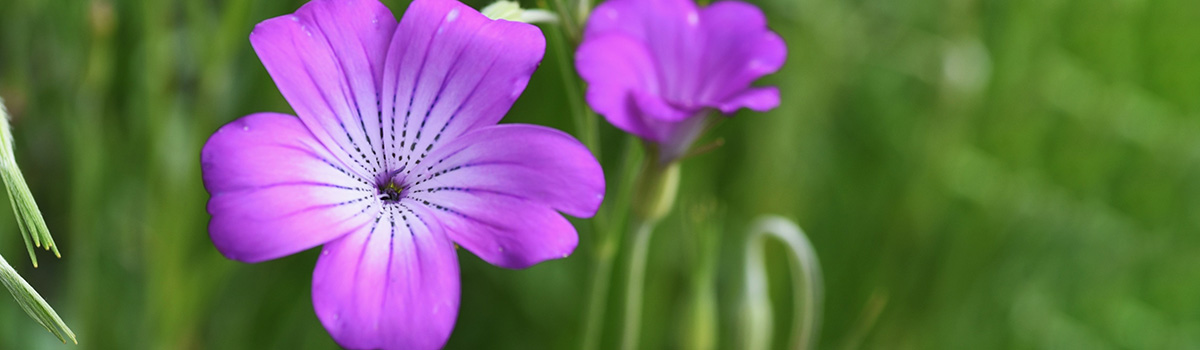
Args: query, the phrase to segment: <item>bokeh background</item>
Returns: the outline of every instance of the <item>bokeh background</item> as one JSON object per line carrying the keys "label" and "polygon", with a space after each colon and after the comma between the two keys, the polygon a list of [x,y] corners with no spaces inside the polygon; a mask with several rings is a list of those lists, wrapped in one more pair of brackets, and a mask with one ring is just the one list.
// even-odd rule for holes
{"label": "bokeh background", "polygon": [[[702,142],[723,138],[725,146],[686,161],[680,199],[652,241],[642,345],[649,349],[684,347],[694,275],[697,243],[716,236],[717,272],[711,285],[719,302],[719,346],[736,349],[744,237],[750,220],[770,212],[794,219],[807,231],[823,263],[827,295],[820,349],[1200,349],[1200,20],[1200,2],[1184,0],[755,0],[791,49],[784,69],[759,83],[780,86],[784,103],[771,113],[743,112],[723,123]],[[201,145],[218,126],[255,111],[291,112],[251,49],[246,37],[256,22],[295,11],[301,1],[5,0],[0,1],[0,93],[13,115],[17,157],[64,255],[58,261],[43,252],[41,268],[30,267],[11,214],[0,214],[0,251],[54,306],[78,335],[79,345],[61,345],[5,296],[0,298],[0,349],[336,349],[312,312],[309,293],[316,250],[252,266],[225,259],[210,245],[198,157]],[[521,271],[497,269],[460,250],[463,295],[458,324],[448,347],[467,349],[575,348],[580,340],[595,244],[591,222],[577,219],[582,243],[574,256]],[[574,132],[555,46],[505,121],[543,124]],[[791,321],[785,250],[775,245],[767,249],[779,348]],[[600,131],[602,161],[609,172],[622,163],[626,138],[607,124]],[[622,264],[617,266],[602,349],[618,345]],[[398,16],[407,5],[403,0],[384,0]]]}

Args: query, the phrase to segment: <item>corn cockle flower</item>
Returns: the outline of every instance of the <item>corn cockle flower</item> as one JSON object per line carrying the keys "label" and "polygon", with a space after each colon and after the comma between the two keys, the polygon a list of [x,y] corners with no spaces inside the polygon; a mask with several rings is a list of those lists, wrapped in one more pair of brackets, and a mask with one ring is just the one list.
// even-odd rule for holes
{"label": "corn cockle flower", "polygon": [[632,206],[633,221],[626,288],[622,349],[633,349],[637,347],[641,310],[641,296],[649,244],[654,225],[672,209],[679,181],[678,159],[687,154],[695,141],[712,122],[714,112],[731,114],[744,107],[763,112],[779,105],[779,91],[773,87],[750,87],[753,81],[780,68],[786,57],[786,46],[781,38],[767,27],[763,13],[752,5],[735,1],[721,1],[701,9],[690,0],[607,0],[591,12],[576,57],[576,69],[588,84],[587,99],[590,106],[615,126],[648,142],[649,154],[637,180]]}
{"label": "corn cockle flower", "polygon": [[713,110],[730,115],[742,107],[764,112],[779,105],[779,93],[775,87],[750,87],[754,80],[778,70],[784,62],[787,49],[782,39],[767,28],[764,14],[756,6],[736,1],[719,1],[700,10],[691,0],[609,0],[596,8],[589,17],[583,40],[576,54],[576,67],[588,85],[587,102],[616,127],[658,145],[660,162],[669,162],[684,154],[708,124],[708,116]]}
{"label": "corn cockle flower", "polygon": [[398,24],[388,9],[375,0],[316,0],[301,7],[296,13],[261,22],[250,35],[251,44],[279,89],[299,117],[265,112],[249,115],[220,128],[208,141],[201,154],[204,185],[211,194],[209,233],[216,248],[228,258],[251,263],[277,258],[324,244],[314,271],[312,293],[315,313],[333,338],[346,348],[422,349],[444,346],[456,319],[460,290],[455,243],[498,267],[519,268],[570,255],[577,243],[577,233],[561,213],[585,218],[595,214],[604,194],[604,178],[598,163],[582,144],[562,132],[539,126],[512,124],[495,126],[520,94],[543,56],[545,44],[539,29],[529,24],[490,19],[454,0],[415,0]]}

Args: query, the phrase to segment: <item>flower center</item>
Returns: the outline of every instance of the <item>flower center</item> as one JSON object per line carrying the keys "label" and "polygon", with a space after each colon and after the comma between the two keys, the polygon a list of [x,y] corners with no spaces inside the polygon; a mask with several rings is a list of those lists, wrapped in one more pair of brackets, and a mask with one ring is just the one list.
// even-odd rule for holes
{"label": "flower center", "polygon": [[401,195],[404,188],[394,182],[389,180],[385,185],[379,186],[378,191],[380,195],[380,199],[386,202],[392,203],[397,202],[401,199]]}
{"label": "flower center", "polygon": [[398,175],[403,171],[403,167],[399,170],[385,171],[377,175],[375,180],[377,192],[381,201],[387,203],[395,203],[400,201],[404,195],[406,182]]}

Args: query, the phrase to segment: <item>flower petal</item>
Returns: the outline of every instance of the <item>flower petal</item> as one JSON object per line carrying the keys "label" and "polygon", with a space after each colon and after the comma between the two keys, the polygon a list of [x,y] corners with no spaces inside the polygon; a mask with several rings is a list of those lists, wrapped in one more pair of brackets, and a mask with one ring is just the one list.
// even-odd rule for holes
{"label": "flower petal", "polygon": [[453,244],[449,241],[432,215],[422,208],[405,205],[398,210],[379,218],[369,225],[325,246],[314,270],[312,292],[314,309],[325,328],[341,346],[353,349],[437,349],[445,344],[453,328],[457,314],[460,290],[457,259]]}
{"label": "flower petal", "polygon": [[[576,66],[580,74],[588,84],[587,98],[590,105],[616,127],[650,141],[664,144],[676,138],[684,121],[701,113],[703,105],[697,93],[703,86],[706,73],[700,69],[701,55],[704,48],[703,32],[699,26],[699,14],[694,4],[685,0],[647,1],[613,0],[601,4],[589,19],[585,39],[576,53]],[[685,148],[689,145],[669,145],[676,148]]]}
{"label": "flower petal", "polygon": [[589,105],[616,127],[646,139],[661,141],[643,120],[642,112],[633,103],[633,92],[638,91],[648,92],[658,91],[657,70],[652,56],[645,48],[644,44],[624,35],[601,35],[584,41],[578,49],[575,56],[575,65],[580,75],[589,84],[586,96]]}
{"label": "flower petal", "polygon": [[666,101],[656,96],[640,91],[632,91],[634,103],[638,106],[638,110],[644,115],[643,119],[649,121],[672,122],[676,122],[684,120],[697,114],[698,111],[677,108]]}
{"label": "flower petal", "polygon": [[717,108],[726,114],[732,114],[741,108],[748,108],[755,111],[764,112],[768,111],[778,106],[780,102],[780,97],[778,88],[774,87],[765,87],[761,88],[751,88],[745,90],[739,94],[727,99],[722,103],[717,105]]}
{"label": "flower petal", "polygon": [[699,20],[699,11],[691,0],[611,0],[598,6],[588,20],[584,41],[610,34],[623,35],[643,44],[643,48],[650,53],[656,64],[657,89],[645,91],[677,105],[690,107],[699,104],[696,93],[705,78],[705,72],[701,70],[699,57],[703,54],[705,45],[703,33]]}
{"label": "flower petal", "polygon": [[294,14],[269,19],[257,25],[250,37],[251,44],[281,92],[302,120],[322,143],[338,156],[349,160],[354,171],[365,177],[380,170],[383,156],[377,89],[382,76],[384,56],[397,23],[388,9],[376,0],[315,0],[304,5]]}
{"label": "flower petal", "polygon": [[[727,114],[741,107],[763,110],[761,100],[741,98],[753,81],[780,69],[786,57],[786,46],[781,38],[767,27],[764,15],[757,7],[738,1],[720,1],[700,10],[690,0],[610,0],[598,6],[589,19],[584,41],[577,52],[577,63],[580,73],[589,84],[589,103],[614,124],[622,129],[657,142],[662,142],[662,132],[651,132],[653,121],[677,122],[695,115],[703,108],[718,108]],[[639,106],[627,106],[628,94],[635,94]],[[640,125],[631,116],[635,110],[643,113]],[[612,36],[624,37],[628,41],[614,40]],[[648,98],[660,99],[662,103],[652,103]]]}
{"label": "flower petal", "polygon": [[[705,86],[698,92],[700,100],[709,106],[727,105],[732,107],[732,102],[747,89],[753,81],[779,70],[786,59],[786,45],[780,37],[766,26],[766,18],[756,6],[738,1],[719,1],[703,9],[700,18],[706,39],[705,51],[702,56],[701,68],[707,76]],[[748,104],[744,104],[736,107],[744,107],[762,111],[766,110]],[[740,99],[745,103],[754,103],[754,100]],[[721,107],[724,113],[733,113],[725,107]]]}
{"label": "flower petal", "polygon": [[708,117],[702,116],[696,117],[673,123],[662,123],[654,126],[665,136],[666,141],[659,144],[659,162],[669,162],[685,155],[691,150],[691,146],[702,133],[709,124]]}
{"label": "flower petal", "polygon": [[206,188],[211,195],[207,210],[213,216],[209,226],[210,237],[218,250],[228,258],[246,262],[256,262],[288,255],[329,241],[367,223],[378,208],[371,186],[354,175],[315,138],[296,117],[270,113],[261,113],[244,117],[222,127],[208,140],[201,153],[202,175]]}
{"label": "flower petal", "polygon": [[439,160],[431,166],[424,168],[405,195],[431,208],[445,225],[452,240],[492,264],[509,268],[524,268],[545,260],[564,257],[574,251],[578,238],[573,226],[555,210],[577,217],[590,217],[596,212],[603,198],[605,185],[602,170],[587,148],[566,133],[545,127],[515,124],[504,124],[475,130],[437,150],[430,158]]}
{"label": "flower petal", "polygon": [[644,139],[660,143],[670,142],[681,121],[695,115],[695,111],[681,110],[649,92],[658,90],[657,72],[654,60],[643,44],[626,35],[617,34],[595,36],[583,42],[576,53],[576,66],[583,79],[588,82],[587,98],[589,105],[616,127]]}
{"label": "flower petal", "polygon": [[474,128],[492,125],[499,121],[524,89],[544,53],[545,41],[537,27],[523,23],[489,19],[467,6],[453,0],[415,0],[406,12],[391,43],[387,58],[383,84],[384,125],[392,134],[385,149],[390,168],[412,170],[439,142],[447,142]]}

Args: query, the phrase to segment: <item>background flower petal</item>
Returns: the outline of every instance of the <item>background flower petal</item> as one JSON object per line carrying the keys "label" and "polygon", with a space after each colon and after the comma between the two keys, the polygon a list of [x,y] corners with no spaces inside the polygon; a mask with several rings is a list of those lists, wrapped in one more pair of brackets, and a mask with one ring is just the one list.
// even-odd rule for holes
{"label": "background flower petal", "polygon": [[651,121],[670,122],[678,122],[698,114],[698,111],[690,109],[681,109],[657,96],[652,95],[643,91],[632,91],[633,102],[637,105],[638,109],[643,115],[649,125]]}
{"label": "background flower petal", "polygon": [[366,224],[378,209],[371,186],[353,174],[318,141],[296,117],[271,113],[261,113],[244,117],[226,125],[213,134],[202,150],[201,161],[204,184],[211,196],[207,208],[212,217],[209,227],[210,236],[217,249],[228,258],[246,262],[256,262],[284,256],[327,242]]}
{"label": "background flower petal", "polygon": [[663,31],[674,32],[688,23],[690,14],[696,13],[697,7],[691,0],[610,0],[602,3],[596,7],[588,18],[585,36],[593,36],[612,33],[621,33],[642,42],[656,42],[658,38],[666,38],[669,33]]}
{"label": "background flower petal", "polygon": [[720,1],[705,7],[699,15],[706,41],[705,51],[700,57],[702,70],[706,76],[704,86],[697,93],[699,99],[709,106],[720,106],[724,113],[729,114],[728,106],[736,105],[737,100],[745,103],[737,106],[763,111],[762,104],[750,105],[760,101],[740,98],[755,80],[779,70],[786,60],[786,46],[782,38],[768,28],[765,17],[757,6],[738,1]]}
{"label": "background flower petal", "polygon": [[646,139],[662,141],[652,128],[643,120],[642,111],[636,107],[633,91],[658,92],[658,72],[656,63],[644,44],[628,36],[619,34],[596,35],[582,42],[575,55],[575,65],[580,75],[588,84],[586,96],[589,105],[616,127]]}
{"label": "background flower petal", "polygon": [[[764,109],[769,103],[744,96],[753,81],[778,70],[786,59],[786,46],[781,38],[767,27],[764,15],[756,6],[738,1],[719,1],[700,10],[689,0],[640,1],[614,0],[599,5],[589,19],[584,41],[577,52],[576,63],[581,75],[589,83],[588,102],[619,128],[657,142],[664,142],[662,133],[649,130],[650,118],[668,122],[677,122],[692,116],[704,107],[717,108],[728,114],[740,108]],[[636,94],[637,107],[626,106],[630,91]],[[639,122],[629,115],[639,110],[643,120]],[[660,99],[662,103],[653,103],[648,97]],[[755,92],[754,96],[767,96]]]}
{"label": "background flower petal", "polygon": [[532,125],[509,124],[478,129],[439,149],[430,158],[439,160],[434,166],[426,167],[405,195],[430,208],[446,226],[448,234],[452,240],[494,265],[511,268],[524,268],[544,260],[565,257],[574,250],[578,240],[574,227],[555,210],[574,216],[587,217],[594,215],[603,198],[605,186],[602,169],[587,148],[570,136],[558,130]]}
{"label": "background flower petal", "polygon": [[755,111],[765,112],[778,106],[780,102],[780,97],[778,88],[774,87],[763,87],[746,89],[739,94],[731,97],[716,106],[722,113],[729,114],[735,113],[737,109],[744,108],[748,108]]}
{"label": "background flower petal", "polygon": [[371,224],[325,246],[313,272],[312,291],[314,309],[325,328],[341,346],[353,349],[436,349],[442,347],[448,339],[456,319],[459,302],[459,273],[455,249],[432,216],[422,208],[405,205],[402,209],[379,218]]}
{"label": "background flower petal", "polygon": [[474,128],[492,125],[499,121],[519,96],[542,58],[545,47],[544,38],[538,28],[529,24],[489,19],[467,6],[453,0],[416,0],[406,11],[388,51],[383,84],[384,127],[392,134],[385,149],[391,169],[414,169],[437,143],[447,142]]}
{"label": "background flower petal", "polygon": [[648,51],[656,64],[657,88],[647,92],[684,108],[696,106],[700,103],[697,93],[707,76],[699,64],[706,45],[696,5],[691,0],[662,0],[652,1],[630,0],[606,1],[595,9],[589,19],[585,33],[585,42],[597,37],[614,34],[623,35],[643,44],[643,50]]}
{"label": "background flower petal", "polygon": [[381,118],[378,106],[378,89],[387,47],[396,28],[395,18],[386,7],[374,0],[316,0],[306,4],[293,14],[270,19],[259,24],[251,34],[250,41],[262,62],[280,90],[301,119],[328,148],[340,157],[352,160],[350,166],[364,176],[379,172],[383,160]]}

